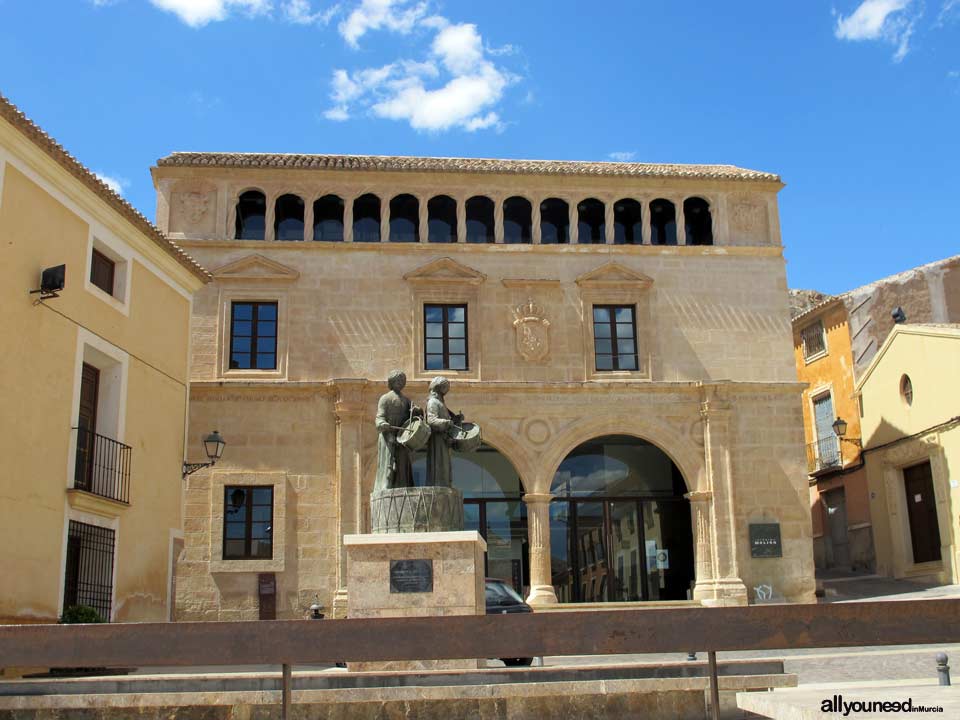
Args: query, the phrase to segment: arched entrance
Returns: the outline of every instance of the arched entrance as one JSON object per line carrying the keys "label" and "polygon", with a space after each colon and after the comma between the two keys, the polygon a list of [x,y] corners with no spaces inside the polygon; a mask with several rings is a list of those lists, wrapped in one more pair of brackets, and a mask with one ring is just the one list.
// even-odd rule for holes
{"label": "arched entrance", "polygon": [[[519,475],[509,459],[493,447],[483,444],[477,451],[470,453],[452,452],[452,466],[453,484],[464,495],[464,524],[466,530],[478,530],[487,543],[485,575],[508,581],[520,593],[525,595],[529,588],[528,548],[526,506],[522,500],[523,490]],[[426,473],[425,453],[418,453],[414,458],[413,467],[414,483],[419,486],[425,485]]]}
{"label": "arched entrance", "polygon": [[555,499],[550,504],[551,560],[552,582],[560,603],[687,600],[694,581],[694,553],[689,501],[682,496],[688,491],[681,473],[670,457],[654,444],[631,436],[609,435],[586,441],[574,449],[559,466],[550,489]]}

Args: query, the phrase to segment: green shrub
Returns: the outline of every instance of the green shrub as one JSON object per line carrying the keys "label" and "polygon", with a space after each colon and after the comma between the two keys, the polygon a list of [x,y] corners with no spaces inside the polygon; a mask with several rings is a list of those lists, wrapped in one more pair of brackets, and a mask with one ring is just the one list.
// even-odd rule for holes
{"label": "green shrub", "polygon": [[70,606],[65,608],[59,622],[61,624],[79,624],[104,623],[105,621],[93,607],[83,605]]}

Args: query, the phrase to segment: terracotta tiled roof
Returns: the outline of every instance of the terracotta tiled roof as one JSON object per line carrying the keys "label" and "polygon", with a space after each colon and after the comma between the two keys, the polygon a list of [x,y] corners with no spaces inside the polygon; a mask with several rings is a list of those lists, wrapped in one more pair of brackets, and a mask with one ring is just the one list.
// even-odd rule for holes
{"label": "terracotta tiled roof", "polygon": [[726,165],[697,165],[602,162],[487,159],[483,158],[447,158],[383,156],[252,153],[176,152],[158,160],[158,166],[305,169],[364,171],[460,172],[494,174],[575,175],[618,176],[780,182],[779,175]]}
{"label": "terracotta tiled roof", "polygon": [[177,245],[169,239],[126,200],[112,190],[89,169],[81,163],[30,119],[4,96],[0,93],[0,116],[46,153],[67,171],[138,229],[198,277],[208,282],[211,278],[209,273]]}

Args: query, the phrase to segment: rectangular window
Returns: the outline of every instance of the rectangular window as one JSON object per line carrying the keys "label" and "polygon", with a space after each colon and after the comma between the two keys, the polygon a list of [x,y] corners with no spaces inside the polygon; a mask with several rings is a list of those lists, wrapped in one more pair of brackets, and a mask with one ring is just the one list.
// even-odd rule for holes
{"label": "rectangular window", "polygon": [[805,361],[826,352],[824,328],[822,322],[818,320],[802,329],[801,334]]}
{"label": "rectangular window", "polygon": [[233,302],[231,316],[230,360],[229,369],[276,369],[277,319],[277,302]]}
{"label": "rectangular window", "polygon": [[115,530],[71,520],[69,524],[66,554],[63,608],[80,605],[93,607],[105,622],[109,622],[111,618],[113,570],[115,547]]}
{"label": "rectangular window", "polygon": [[467,304],[459,305],[424,305],[424,353],[426,370],[468,370],[467,327]]}
{"label": "rectangular window", "polygon": [[593,312],[595,355],[595,366],[597,371],[638,370],[638,354],[636,340],[635,311],[632,305],[623,306],[617,305],[593,305]]}
{"label": "rectangular window", "polygon": [[92,252],[90,282],[108,294],[114,296],[115,263],[103,254],[94,249]]}
{"label": "rectangular window", "polygon": [[225,486],[224,491],[224,521],[223,560],[272,559],[273,486]]}

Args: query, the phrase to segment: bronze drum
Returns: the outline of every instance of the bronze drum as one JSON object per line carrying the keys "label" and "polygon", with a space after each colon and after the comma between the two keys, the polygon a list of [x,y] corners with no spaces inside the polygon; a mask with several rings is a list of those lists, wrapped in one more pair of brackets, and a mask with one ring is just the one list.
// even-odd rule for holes
{"label": "bronze drum", "polygon": [[429,427],[424,419],[419,417],[413,417],[404,424],[402,429],[397,436],[398,442],[413,452],[420,450],[426,447],[431,432]]}
{"label": "bronze drum", "polygon": [[471,452],[476,450],[480,447],[482,443],[480,426],[469,422],[464,422],[459,428],[454,431],[453,436],[454,441],[453,446],[454,449],[461,452]]}

